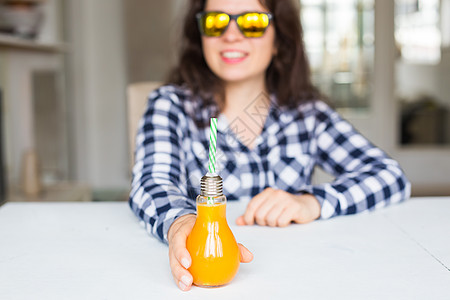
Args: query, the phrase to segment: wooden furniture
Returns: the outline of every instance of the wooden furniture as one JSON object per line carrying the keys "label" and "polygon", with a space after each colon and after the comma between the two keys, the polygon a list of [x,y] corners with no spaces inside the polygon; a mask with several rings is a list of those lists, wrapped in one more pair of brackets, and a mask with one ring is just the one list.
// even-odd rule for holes
{"label": "wooden furniture", "polygon": [[144,113],[148,101],[148,97],[151,92],[162,84],[161,82],[143,82],[141,83],[135,83],[128,86],[127,94],[128,98],[127,102],[128,114],[128,124],[130,159],[130,166],[132,166],[134,162],[134,158],[135,140],[139,121]]}

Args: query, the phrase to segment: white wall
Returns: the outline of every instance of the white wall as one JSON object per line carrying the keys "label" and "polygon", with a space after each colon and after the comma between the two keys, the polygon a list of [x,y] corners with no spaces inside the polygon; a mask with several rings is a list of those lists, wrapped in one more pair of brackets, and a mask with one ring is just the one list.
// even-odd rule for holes
{"label": "white wall", "polygon": [[67,32],[70,46],[68,83],[70,98],[69,104],[70,130],[71,141],[69,146],[72,150],[70,163],[72,178],[92,184],[94,189],[123,189],[129,186],[127,137],[126,139],[126,99],[125,94],[126,84],[122,8],[122,0],[66,0]]}
{"label": "white wall", "polygon": [[176,18],[176,16],[183,16],[183,7],[189,2],[185,0],[171,0],[159,1],[137,0],[128,0],[124,2],[126,55],[127,71],[129,83],[134,83],[144,81],[165,81],[168,70],[175,64],[177,52],[176,45],[177,40],[181,35],[179,31],[181,27],[181,18]]}
{"label": "white wall", "polygon": [[45,0],[43,7],[44,18],[39,34],[35,39],[39,42],[52,44],[61,42],[62,38],[62,29],[60,25],[62,20],[61,16],[62,4],[61,0]]}
{"label": "white wall", "polygon": [[448,83],[450,71],[450,51],[442,51],[442,55],[440,63],[436,65],[413,64],[400,61],[396,62],[396,93],[401,97],[415,98],[419,95],[429,95],[434,97],[437,101],[450,108],[450,87]]}

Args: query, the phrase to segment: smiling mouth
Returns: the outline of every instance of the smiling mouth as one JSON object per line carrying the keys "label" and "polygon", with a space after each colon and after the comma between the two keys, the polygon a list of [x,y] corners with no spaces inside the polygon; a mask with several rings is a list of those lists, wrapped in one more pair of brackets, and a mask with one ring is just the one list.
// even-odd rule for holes
{"label": "smiling mouth", "polygon": [[223,58],[230,59],[240,59],[245,57],[249,55],[248,54],[244,52],[238,51],[224,51],[220,53]]}
{"label": "smiling mouth", "polygon": [[245,60],[249,54],[245,52],[239,51],[223,51],[220,53],[223,61],[227,64],[236,64],[241,62]]}

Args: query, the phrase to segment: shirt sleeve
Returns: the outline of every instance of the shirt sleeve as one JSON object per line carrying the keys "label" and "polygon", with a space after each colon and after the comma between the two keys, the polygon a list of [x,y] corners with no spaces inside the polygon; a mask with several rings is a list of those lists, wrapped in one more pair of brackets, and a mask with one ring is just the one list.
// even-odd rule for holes
{"label": "shirt sleeve", "polygon": [[309,186],[303,191],[314,195],[321,204],[321,219],[327,219],[338,215],[353,214],[385,206],[391,203],[399,202],[409,198],[411,186],[404,173],[398,163],[372,144],[358,132],[336,112],[323,102],[317,102],[315,106],[317,110],[316,121],[312,146],[316,162],[320,166],[327,172],[334,176],[335,180],[331,183]]}
{"label": "shirt sleeve", "polygon": [[129,200],[129,204],[132,210],[141,221],[148,232],[164,243],[168,244],[167,233],[174,220],[183,215],[196,213],[195,200],[189,199],[186,186],[182,183],[186,183],[186,173],[184,165],[184,155],[182,149],[182,133],[181,128],[186,128],[186,119],[178,98],[175,93],[166,92],[163,87],[150,94],[147,109],[139,124],[136,140],[135,163],[132,172],[132,185]]}

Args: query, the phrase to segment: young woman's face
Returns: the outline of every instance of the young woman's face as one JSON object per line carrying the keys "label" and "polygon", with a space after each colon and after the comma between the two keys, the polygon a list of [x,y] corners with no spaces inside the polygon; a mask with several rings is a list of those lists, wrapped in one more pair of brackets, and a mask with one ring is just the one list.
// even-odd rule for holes
{"label": "young woman's face", "polygon": [[[209,67],[216,75],[227,83],[260,80],[264,83],[265,72],[268,67],[275,52],[275,30],[272,22],[269,26],[262,37],[258,38],[246,38],[240,31],[235,21],[231,20],[228,27],[221,37],[202,37],[202,44],[204,56]],[[258,0],[207,0],[205,11],[219,11],[231,14],[238,14],[244,12],[269,12],[266,8],[262,6]]]}

